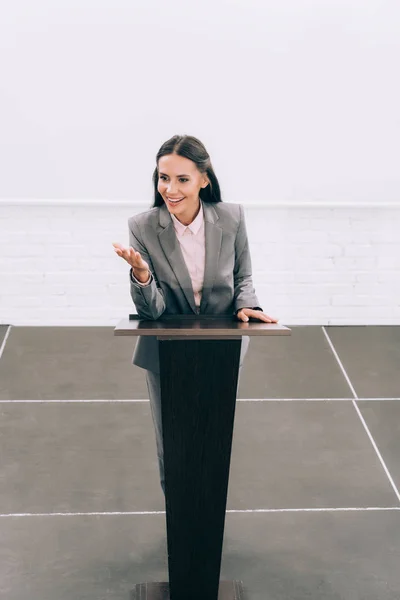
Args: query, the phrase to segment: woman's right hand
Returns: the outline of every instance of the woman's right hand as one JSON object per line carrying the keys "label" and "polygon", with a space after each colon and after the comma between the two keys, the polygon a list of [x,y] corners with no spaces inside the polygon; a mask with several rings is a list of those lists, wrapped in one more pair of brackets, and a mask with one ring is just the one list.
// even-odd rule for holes
{"label": "woman's right hand", "polygon": [[146,280],[149,275],[149,266],[146,261],[144,261],[139,252],[135,251],[132,247],[125,248],[122,244],[118,243],[113,243],[114,249],[117,254],[121,257],[125,259],[132,268],[135,275],[138,274],[142,276],[147,274]]}

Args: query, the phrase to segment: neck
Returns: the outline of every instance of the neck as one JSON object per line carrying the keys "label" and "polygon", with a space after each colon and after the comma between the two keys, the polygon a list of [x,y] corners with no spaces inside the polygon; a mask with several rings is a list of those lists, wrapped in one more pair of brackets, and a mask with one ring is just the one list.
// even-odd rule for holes
{"label": "neck", "polygon": [[199,212],[201,207],[201,203],[199,199],[198,205],[195,210],[191,214],[187,215],[186,214],[178,216],[174,215],[182,224],[186,226],[190,225],[197,216]]}

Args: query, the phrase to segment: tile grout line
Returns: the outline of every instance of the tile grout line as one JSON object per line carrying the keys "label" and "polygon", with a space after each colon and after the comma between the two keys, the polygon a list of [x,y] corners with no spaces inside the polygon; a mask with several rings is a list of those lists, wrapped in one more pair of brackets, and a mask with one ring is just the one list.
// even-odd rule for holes
{"label": "tile grout line", "polygon": [[[149,403],[149,399],[73,399],[69,400],[65,399],[16,399],[0,400],[0,404],[31,403],[40,403],[44,404],[59,403],[73,404],[94,403]],[[353,402],[355,398],[247,398],[245,399],[237,399],[237,402],[256,402],[260,403],[265,402],[276,402],[274,403],[284,402]],[[391,401],[400,401],[400,397],[392,398],[382,397],[384,398],[356,398],[360,402],[365,402],[378,401],[382,402]]]}
{"label": "tile grout line", "polygon": [[1,359],[6,343],[7,340],[11,330],[11,325],[9,325],[7,330],[0,348],[0,359]]}
{"label": "tile grout line", "polygon": [[[226,514],[261,513],[268,513],[317,512],[381,512],[400,511],[400,506],[393,507],[332,507],[310,508],[299,508],[243,509],[230,509],[226,510]],[[6,513],[0,514],[0,518],[33,517],[51,517],[60,516],[64,517],[79,516],[130,516],[165,515],[167,511],[123,511],[69,512],[59,513],[61,512],[47,513]]]}
{"label": "tile grout line", "polygon": [[[348,402],[353,401],[353,398],[337,398],[333,397],[333,398],[260,398],[237,399],[238,402]],[[358,398],[358,401],[399,401],[400,398],[380,397],[382,398]]]}
{"label": "tile grout line", "polygon": [[[400,495],[390,474],[383,460],[365,421],[355,401],[381,401],[400,400],[400,398],[371,398],[359,399],[334,347],[323,325],[323,331],[334,355],[355,398],[341,398],[279,399],[275,398],[259,399],[236,399],[240,402],[302,402],[351,401],[365,429],[395,492],[400,502]],[[226,514],[249,513],[317,512],[343,512],[356,511],[360,512],[371,511],[399,511],[400,507],[349,507],[345,508],[296,508],[274,509],[247,509],[227,510]],[[18,513],[0,514],[0,518],[30,517],[41,516],[61,516],[122,515],[155,515],[159,514],[166,515],[165,511],[135,511],[131,512],[99,512],[77,513]],[[118,399],[82,399],[80,400],[0,400],[0,403],[101,403],[132,403],[149,402],[148,399],[135,400],[131,399],[122,400]],[[0,359],[11,331],[11,325],[9,325],[0,349]]]}
{"label": "tile grout line", "polygon": [[384,470],[390,482],[399,502],[400,502],[400,494],[388,469],[375,442],[366,422],[357,404],[358,397],[350,380],[339,357],[327,332],[326,331],[324,326],[322,326],[322,330],[341,369],[348,383],[351,390],[354,395],[354,399],[352,401],[354,407],[372,444]]}
{"label": "tile grout line", "polygon": [[334,346],[329,336],[326,331],[324,326],[322,326],[322,330],[328,342],[333,353],[346,380],[355,399],[359,399],[354,388],[347,374]]}

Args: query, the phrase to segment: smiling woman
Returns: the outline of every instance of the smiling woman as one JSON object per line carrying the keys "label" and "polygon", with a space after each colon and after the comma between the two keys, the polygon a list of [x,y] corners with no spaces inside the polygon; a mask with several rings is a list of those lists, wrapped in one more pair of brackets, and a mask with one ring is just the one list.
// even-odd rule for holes
{"label": "smiling woman", "polygon": [[[154,203],[152,209],[129,218],[129,249],[114,243],[116,253],[131,265],[130,276],[131,296],[140,318],[154,320],[164,315],[202,314],[207,315],[236,315],[239,320],[247,321],[251,318],[266,322],[278,322],[262,312],[253,286],[250,254],[242,205],[222,202],[219,184],[204,146],[198,139],[191,136],[174,136],[162,145],[156,156],[156,168],[153,175],[154,191]],[[138,337],[132,363],[147,370],[146,377],[155,429],[162,490],[164,490],[163,446],[162,435],[159,350],[157,337],[149,336]],[[250,338],[243,335],[240,359],[239,374],[249,345]]]}
{"label": "smiling woman", "polygon": [[157,166],[153,175],[153,181],[155,190],[154,207],[161,206],[165,203],[169,211],[184,225],[189,225],[197,215],[200,207],[199,198],[206,202],[221,202],[220,188],[212,166],[210,158],[203,144],[193,136],[175,136],[162,145],[156,157]]}

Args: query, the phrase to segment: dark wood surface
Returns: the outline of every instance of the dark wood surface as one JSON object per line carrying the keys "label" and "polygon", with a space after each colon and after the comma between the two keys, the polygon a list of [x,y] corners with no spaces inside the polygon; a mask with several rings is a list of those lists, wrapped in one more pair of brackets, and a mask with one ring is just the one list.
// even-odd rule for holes
{"label": "dark wood surface", "polygon": [[159,344],[164,455],[169,580],[172,600],[218,600],[218,594],[234,419],[241,340],[162,340]]}
{"label": "dark wood surface", "polygon": [[171,315],[163,316],[156,320],[147,320],[139,319],[138,315],[130,315],[130,318],[122,319],[114,329],[114,335],[119,336],[191,336],[196,335],[200,337],[227,337],[231,334],[235,336],[274,335],[290,335],[291,330],[283,325],[272,323],[266,323],[256,320],[251,320],[246,323],[237,320],[234,316],[229,317],[214,315]]}
{"label": "dark wood surface", "polygon": [[241,581],[220,582],[220,573],[234,421],[241,342],[242,335],[291,335],[290,329],[280,324],[270,324],[255,320],[244,323],[231,316],[207,315],[168,315],[156,320],[142,320],[135,314],[117,324],[114,335],[135,336],[156,336],[159,342],[162,424],[163,434],[169,583],[137,583],[131,597],[140,600],[244,600]]}

